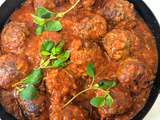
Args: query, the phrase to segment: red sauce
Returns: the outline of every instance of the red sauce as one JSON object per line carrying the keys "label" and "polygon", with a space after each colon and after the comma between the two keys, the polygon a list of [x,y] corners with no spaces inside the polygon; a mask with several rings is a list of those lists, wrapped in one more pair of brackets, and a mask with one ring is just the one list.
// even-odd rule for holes
{"label": "red sauce", "polygon": [[[67,9],[77,1],[73,0],[45,0],[27,0],[25,4],[19,9],[15,11],[11,17],[11,22],[7,24],[1,34],[1,50],[2,54],[0,57],[0,85],[1,93],[0,98],[2,104],[6,110],[20,120],[24,119],[19,109],[16,101],[23,106],[23,109],[30,120],[96,120],[108,118],[108,120],[129,120],[135,116],[144,106],[150,92],[157,68],[157,52],[155,40],[151,32],[145,23],[137,14],[132,4],[125,0],[83,0],[71,11],[62,18],[60,20],[63,26],[63,30],[59,32],[45,32],[40,36],[36,36],[34,31],[36,26],[33,22],[32,13],[33,15],[37,7],[42,6],[54,12],[63,11]],[[12,84],[24,77],[27,74],[34,68],[39,66],[40,60],[39,52],[42,42],[46,39],[50,39],[57,43],[58,42],[63,39],[65,40],[65,49],[71,50],[71,63],[65,69],[51,69],[45,70],[44,82],[42,84],[40,88],[40,97],[36,100],[26,103],[20,100],[17,95],[13,96],[13,89],[3,87],[3,85]],[[92,107],[89,103],[89,101],[92,97],[101,95],[102,93],[90,91],[80,96],[62,111],[62,106],[72,97],[77,93],[89,85],[90,79],[83,77],[86,71],[86,66],[90,63],[94,63],[96,72],[96,82],[103,80],[117,80],[118,86],[110,91],[114,99],[113,107],[109,108],[105,107],[97,109]],[[8,67],[11,62],[14,64],[15,72],[11,71]],[[4,61],[6,55],[12,59]],[[29,108],[31,107],[36,109],[32,112]],[[16,55],[17,59],[14,58]],[[5,73],[3,77],[4,70]]]}

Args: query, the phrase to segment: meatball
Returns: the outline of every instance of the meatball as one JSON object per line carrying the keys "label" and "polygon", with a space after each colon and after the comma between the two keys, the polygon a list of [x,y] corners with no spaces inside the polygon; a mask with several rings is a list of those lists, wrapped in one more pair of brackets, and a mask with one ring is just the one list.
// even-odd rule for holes
{"label": "meatball", "polygon": [[114,27],[117,29],[122,29],[131,30],[137,26],[137,21],[135,20],[127,20],[125,21],[120,22]]}
{"label": "meatball", "polygon": [[10,114],[12,114],[15,118],[16,116],[17,120],[24,120],[23,117],[22,112],[21,114],[21,110],[16,99],[15,100],[14,93],[16,91],[9,91],[1,90],[0,95],[0,102],[7,113],[8,112]]}
{"label": "meatball", "polygon": [[135,19],[135,13],[133,4],[130,3],[126,0],[107,0],[107,2],[105,2],[105,4],[103,8],[102,13],[106,18],[107,19],[115,24],[116,24],[121,21],[131,19]]}
{"label": "meatball", "polygon": [[[133,100],[130,94],[129,93],[129,92],[122,90],[123,89],[119,86],[110,90],[110,94],[113,98],[113,103],[111,107],[109,108],[106,106],[102,108],[99,108],[98,110],[101,116],[101,117],[110,116],[119,115],[124,113],[128,111],[132,106],[132,100]],[[103,93],[99,91],[98,93],[97,91],[98,96],[101,96]]]}
{"label": "meatball", "polygon": [[73,96],[77,93],[77,87],[78,89],[76,81],[76,79],[65,69],[60,70],[62,69],[57,69],[55,70],[51,70],[46,73],[47,74],[45,78],[46,82],[47,90],[50,96],[49,99],[50,97],[50,106],[49,110],[51,118],[53,118],[57,115],[55,114],[60,112],[58,111],[61,111],[61,109],[66,102]]}
{"label": "meatball", "polygon": [[66,30],[71,31],[72,34],[78,36],[82,39],[93,40],[98,40],[106,33],[107,29],[107,23],[105,19],[101,16],[100,15],[89,12],[80,12],[78,16],[74,13],[67,16],[62,20],[62,23],[64,27],[64,29],[68,29]]}
{"label": "meatball", "polygon": [[[81,0],[82,2],[83,7],[86,8],[91,7],[95,2],[95,0]],[[69,0],[71,4],[73,4],[78,0]]]}
{"label": "meatball", "polygon": [[[47,89],[50,94],[54,96],[62,96],[60,97],[64,96],[71,95],[71,96],[75,94],[77,87],[76,83],[75,78],[68,73],[68,71],[64,70],[50,70],[52,71],[48,71],[46,78],[45,77],[46,81]],[[61,89],[61,91],[58,90]]]}
{"label": "meatball", "polygon": [[25,59],[21,57],[19,57],[15,55],[9,54],[7,54],[0,57],[0,88],[7,89],[8,89],[15,83],[22,78],[28,73],[29,67],[28,63],[27,63],[26,59]]}
{"label": "meatball", "polygon": [[86,120],[90,119],[87,117],[87,113],[81,108],[77,106],[71,105],[68,106],[59,113],[55,113],[55,114],[54,118],[53,116],[50,116],[51,119],[49,120]]}
{"label": "meatball", "polygon": [[65,5],[65,4],[69,3],[69,0],[54,0],[54,5],[55,3],[56,7],[60,7]]}
{"label": "meatball", "polygon": [[126,58],[129,56],[130,56],[131,52],[135,52],[133,51],[141,49],[140,48],[140,40],[134,33],[127,30],[113,29],[115,30],[113,30],[105,35],[104,40],[103,38],[103,43],[104,47],[107,52],[109,56],[110,57],[115,60],[125,59]]}
{"label": "meatball", "polygon": [[95,43],[85,41],[82,45],[84,47],[81,47],[77,50],[73,50],[71,53],[71,57],[70,59],[72,63],[73,64],[71,64],[67,67],[72,70],[75,75],[80,76],[81,76],[86,73],[86,70],[87,64],[92,63],[94,63],[96,71],[96,73],[98,73],[102,70],[100,70],[102,66],[102,64],[107,64],[108,60],[103,53],[103,52],[99,46]]}
{"label": "meatball", "polygon": [[33,0],[34,6],[35,9],[39,7],[44,7],[48,9],[52,9],[56,7],[55,6],[54,1],[58,1],[56,0],[52,1],[54,0]]}
{"label": "meatball", "polygon": [[46,108],[46,97],[44,95],[40,94],[39,94],[38,98],[35,99],[31,101],[32,100],[26,101],[24,101],[20,99],[18,99],[19,104],[21,107],[21,108],[26,116],[26,117],[31,119],[32,118],[34,120],[36,119],[41,120],[47,120],[48,118],[48,110]]}
{"label": "meatball", "polygon": [[105,19],[102,17],[98,15],[93,15],[95,14],[88,16],[87,16],[82,19],[77,26],[75,26],[73,30],[74,30],[75,34],[79,36],[84,39],[90,39],[97,40],[105,34],[107,29],[107,25]]}
{"label": "meatball", "polygon": [[150,72],[145,64],[136,59],[132,58],[129,58],[127,59],[123,62],[122,63],[119,67],[117,73],[117,77],[121,85],[129,89],[131,92],[136,93],[141,91],[141,89],[145,88],[150,85],[152,81],[151,82],[151,77],[152,77]]}
{"label": "meatball", "polygon": [[74,51],[80,49],[81,48],[83,43],[82,44],[82,40],[77,36],[75,36],[71,34],[66,33],[68,34],[62,35],[65,37],[62,39],[66,38],[65,43],[65,48],[71,50],[69,51]]}
{"label": "meatball", "polygon": [[28,35],[29,35],[29,30],[28,32],[27,25],[25,23],[15,22],[12,22],[8,23],[5,27],[2,32],[1,37],[2,50],[6,52],[11,52],[17,54],[19,54],[23,52],[25,45],[25,41]]}

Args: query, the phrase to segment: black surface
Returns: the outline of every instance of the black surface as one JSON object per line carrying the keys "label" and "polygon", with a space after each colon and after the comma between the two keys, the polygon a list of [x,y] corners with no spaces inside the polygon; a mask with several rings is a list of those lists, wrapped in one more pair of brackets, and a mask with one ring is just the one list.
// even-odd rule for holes
{"label": "black surface", "polygon": [[152,32],[156,40],[158,53],[158,61],[159,61],[157,73],[156,77],[152,90],[150,94],[150,96],[145,106],[137,115],[133,120],[140,120],[148,113],[155,101],[157,97],[159,92],[160,92],[160,29],[159,24],[156,19],[152,12],[151,11],[146,5],[145,3],[140,0],[128,0],[133,3],[134,3],[136,9],[140,15],[144,20]]}
{"label": "black surface", "polygon": [[0,118],[3,120],[16,120],[14,117],[7,113],[5,111],[1,105],[0,106]]}
{"label": "black surface", "polygon": [[26,0],[6,0],[6,1],[0,8],[0,28],[2,28],[5,23],[8,19],[11,14],[18,8],[22,5],[21,4]]}
{"label": "black surface", "polygon": [[[137,11],[141,16],[147,24],[148,26],[151,30],[156,39],[157,46],[158,52],[158,61],[160,61],[160,29],[159,25],[156,19],[150,10],[142,0],[128,0],[134,4]],[[158,66],[158,70],[156,79],[154,84],[149,98],[144,108],[139,112],[137,116],[132,119],[134,120],[142,120],[144,117],[148,112],[151,108],[155,101],[158,95],[160,88],[160,62],[159,62]],[[6,0],[6,1],[0,8],[0,28],[1,30],[8,19],[11,14],[12,14],[14,10],[20,7],[21,5],[25,0]],[[7,113],[6,113],[2,107],[1,105],[0,108],[0,118],[3,120],[15,120],[15,118],[11,117],[12,116]]]}

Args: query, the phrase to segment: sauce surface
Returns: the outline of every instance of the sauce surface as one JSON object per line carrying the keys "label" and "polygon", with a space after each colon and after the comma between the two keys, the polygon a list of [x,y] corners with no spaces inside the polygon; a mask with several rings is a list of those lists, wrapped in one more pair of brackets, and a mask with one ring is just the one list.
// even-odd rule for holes
{"label": "sauce surface", "polygon": [[[6,111],[14,116],[19,120],[24,120],[26,117],[30,120],[106,120],[130,120],[144,107],[152,87],[157,69],[158,60],[157,59],[157,52],[155,40],[150,30],[141,18],[136,12],[133,5],[126,0],[81,0],[79,4],[62,18],[60,18],[63,28],[60,32],[44,32],[39,37],[35,33],[36,26],[32,16],[38,7],[44,7],[53,12],[64,11],[74,4],[77,0],[27,0],[22,7],[14,12],[10,18],[10,22],[6,25],[4,27],[1,34],[1,46],[0,67],[0,101]],[[64,49],[71,51],[70,59],[71,63],[62,69],[46,69],[44,72],[44,78],[39,88],[40,92],[37,99],[28,101],[23,101],[16,93],[15,89],[12,88],[12,85],[24,78],[35,68],[39,67],[40,61],[41,61],[40,50],[42,43],[47,39],[49,39],[56,43],[57,43],[63,39],[65,43]],[[89,91],[76,98],[73,102],[63,109],[61,109],[65,103],[78,93],[90,85],[91,79],[85,76],[86,70],[86,66],[90,63],[94,63],[96,76],[95,75],[95,80],[97,83],[103,80],[113,80],[117,81],[118,85],[110,90],[110,93],[114,100],[113,104],[110,108],[106,107],[96,108],[90,105],[90,99],[96,96],[101,96],[103,91]]]}

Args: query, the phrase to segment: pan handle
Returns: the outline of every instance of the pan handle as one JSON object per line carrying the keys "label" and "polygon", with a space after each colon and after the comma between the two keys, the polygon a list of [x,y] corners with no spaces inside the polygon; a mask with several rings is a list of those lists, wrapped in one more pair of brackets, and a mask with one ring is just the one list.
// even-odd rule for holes
{"label": "pan handle", "polygon": [[10,16],[15,10],[17,8],[21,6],[21,4],[26,0],[6,0],[2,6],[0,8],[0,29],[2,29],[4,25]]}

